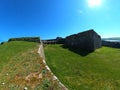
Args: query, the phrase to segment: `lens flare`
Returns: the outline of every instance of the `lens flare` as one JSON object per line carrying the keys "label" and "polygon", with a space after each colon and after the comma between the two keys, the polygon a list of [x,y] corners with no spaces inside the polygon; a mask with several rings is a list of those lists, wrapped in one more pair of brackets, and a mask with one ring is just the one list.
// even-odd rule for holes
{"label": "lens flare", "polygon": [[88,6],[90,7],[94,7],[101,6],[102,2],[102,0],[88,0]]}

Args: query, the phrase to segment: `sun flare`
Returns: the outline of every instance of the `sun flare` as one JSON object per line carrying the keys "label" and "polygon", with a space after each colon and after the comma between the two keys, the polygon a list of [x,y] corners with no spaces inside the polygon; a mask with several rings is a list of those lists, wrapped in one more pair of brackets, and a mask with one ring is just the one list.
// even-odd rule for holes
{"label": "sun flare", "polygon": [[88,0],[88,6],[91,7],[96,7],[101,5],[102,4],[102,0]]}

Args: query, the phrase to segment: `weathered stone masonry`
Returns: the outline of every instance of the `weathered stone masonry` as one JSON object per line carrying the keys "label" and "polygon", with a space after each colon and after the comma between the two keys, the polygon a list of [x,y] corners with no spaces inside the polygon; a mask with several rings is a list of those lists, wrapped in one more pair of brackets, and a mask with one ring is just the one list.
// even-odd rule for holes
{"label": "weathered stone masonry", "polygon": [[69,46],[72,47],[70,46],[77,47],[78,49],[82,49],[88,51],[94,51],[96,49],[101,47],[101,37],[92,29],[90,30],[76,34],[71,35],[67,37],[66,37],[65,41],[65,45],[68,46]]}

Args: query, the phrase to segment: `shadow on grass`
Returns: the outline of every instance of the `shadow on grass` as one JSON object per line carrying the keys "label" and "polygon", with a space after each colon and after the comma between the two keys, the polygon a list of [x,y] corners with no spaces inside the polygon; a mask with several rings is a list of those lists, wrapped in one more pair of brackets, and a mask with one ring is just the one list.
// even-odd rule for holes
{"label": "shadow on grass", "polygon": [[86,56],[91,53],[94,51],[91,51],[83,50],[77,47],[68,47],[64,45],[61,46],[61,47],[69,50],[82,56]]}

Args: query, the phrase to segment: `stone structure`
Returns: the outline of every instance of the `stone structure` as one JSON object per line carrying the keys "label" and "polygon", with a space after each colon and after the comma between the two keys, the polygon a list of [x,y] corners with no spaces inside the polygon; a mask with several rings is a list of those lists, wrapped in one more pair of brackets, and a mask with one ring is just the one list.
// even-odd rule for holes
{"label": "stone structure", "polygon": [[43,44],[56,44],[57,43],[56,39],[50,39],[46,40],[42,40]]}
{"label": "stone structure", "polygon": [[71,35],[67,37],[66,38],[65,42],[65,46],[74,47],[78,47],[76,48],[88,51],[94,51],[96,49],[101,47],[101,37],[92,29],[84,32],[82,32],[77,34]]}
{"label": "stone structure", "polygon": [[120,48],[120,42],[114,42],[106,41],[102,40],[102,46],[105,46],[115,48]]}
{"label": "stone structure", "polygon": [[57,39],[52,39],[42,40],[43,44],[64,44],[65,40],[65,38],[59,37],[55,38]]}
{"label": "stone structure", "polygon": [[59,37],[56,38],[57,44],[64,44],[65,40],[65,38]]}

